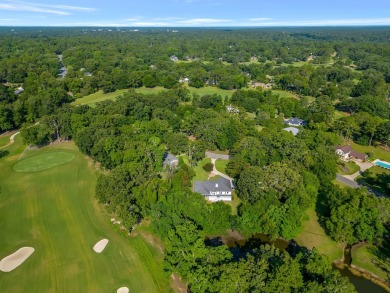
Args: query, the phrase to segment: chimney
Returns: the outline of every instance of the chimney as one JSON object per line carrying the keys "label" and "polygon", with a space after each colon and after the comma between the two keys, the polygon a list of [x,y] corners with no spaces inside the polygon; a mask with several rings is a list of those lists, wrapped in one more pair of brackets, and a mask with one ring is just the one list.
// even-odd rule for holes
{"label": "chimney", "polygon": [[218,188],[218,183],[216,183],[215,187]]}

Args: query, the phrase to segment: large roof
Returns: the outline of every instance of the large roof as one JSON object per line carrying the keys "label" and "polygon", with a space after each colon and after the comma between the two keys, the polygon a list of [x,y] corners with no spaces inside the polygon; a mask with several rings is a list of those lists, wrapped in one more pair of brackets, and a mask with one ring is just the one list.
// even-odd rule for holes
{"label": "large roof", "polygon": [[222,191],[223,192],[230,192],[232,191],[231,182],[227,179],[222,177],[217,180],[213,181],[212,180],[204,181],[196,181],[194,184],[194,191],[203,195],[210,195],[210,192]]}
{"label": "large roof", "polygon": [[342,146],[338,145],[337,147],[336,145],[336,150],[340,149],[342,151],[345,153],[349,153],[353,150],[352,149],[350,145]]}
{"label": "large roof", "polygon": [[300,130],[298,128],[293,127],[289,127],[282,129],[291,133],[295,136],[299,133]]}

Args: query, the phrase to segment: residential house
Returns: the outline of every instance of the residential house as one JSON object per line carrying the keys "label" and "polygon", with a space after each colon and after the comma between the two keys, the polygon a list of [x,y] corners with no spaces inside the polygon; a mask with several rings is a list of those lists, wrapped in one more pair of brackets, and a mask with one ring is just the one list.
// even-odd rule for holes
{"label": "residential house", "polygon": [[295,136],[299,133],[300,129],[293,127],[289,127],[282,129],[291,133]]}
{"label": "residential house", "polygon": [[286,120],[284,121],[290,126],[302,126],[306,125],[306,121],[302,119],[294,117]]}
{"label": "residential house", "polygon": [[19,87],[13,92],[17,95],[21,94],[24,90],[23,87]]}
{"label": "residential house", "polygon": [[174,62],[177,62],[179,60],[178,57],[174,56],[176,55],[171,55],[173,56],[170,56],[170,60]]}
{"label": "residential house", "polygon": [[232,201],[232,182],[228,179],[221,177],[217,180],[197,181],[194,184],[194,192],[202,194],[208,200],[212,202],[223,201]]}
{"label": "residential house", "polygon": [[168,168],[171,170],[176,168],[179,162],[179,159],[173,155],[169,153],[165,153],[163,159],[163,168],[164,170]]}
{"label": "residential house", "polygon": [[361,161],[365,161],[366,160],[368,156],[367,155],[356,151],[352,149],[353,148],[349,145],[345,145],[347,146],[337,146],[335,147],[336,151],[336,155],[337,154],[345,160],[354,159]]}
{"label": "residential house", "polygon": [[227,111],[231,114],[239,113],[240,112],[239,109],[234,107],[230,104],[231,105],[226,106]]}

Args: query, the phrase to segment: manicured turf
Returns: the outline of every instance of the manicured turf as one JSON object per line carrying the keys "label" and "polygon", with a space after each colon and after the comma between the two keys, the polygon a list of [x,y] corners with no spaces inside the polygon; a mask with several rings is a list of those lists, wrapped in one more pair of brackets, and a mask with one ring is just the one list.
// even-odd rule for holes
{"label": "manicured turf", "polygon": [[[0,232],[0,259],[8,255],[23,246],[31,246],[35,248],[34,254],[18,268],[8,273],[0,272],[0,292],[115,292],[119,287],[128,286],[131,292],[169,292],[168,278],[164,276],[160,257],[156,254],[154,249],[148,246],[140,236],[132,237],[120,235],[119,226],[111,224],[108,216],[94,198],[96,179],[93,163],[85,158],[72,143],[67,142],[25,152],[23,157],[27,158],[48,153],[63,152],[72,154],[75,158],[66,164],[39,172],[29,173],[14,172],[13,167],[25,148],[21,143],[21,138],[17,136],[14,144],[6,148],[9,152],[7,156],[0,159]],[[110,239],[106,248],[100,255],[92,251],[93,245],[102,238]]]}
{"label": "manicured turf", "polygon": [[331,261],[338,260],[342,258],[343,254],[343,244],[337,243],[330,238],[330,237],[326,235],[324,229],[320,225],[318,221],[318,217],[314,209],[315,208],[309,208],[307,211],[308,220],[304,224],[304,228],[303,232],[295,238],[298,244],[306,247],[310,249],[316,247],[320,253],[327,255]]}
{"label": "manicured turf", "polygon": [[1,136],[0,137],[0,147],[2,147],[10,143],[10,136],[12,135],[3,135]]}
{"label": "manicured turf", "polygon": [[365,153],[369,153],[369,152],[373,153],[373,159],[379,159],[390,162],[390,152],[382,149],[378,147],[369,146],[365,146],[359,145],[353,142],[354,141],[349,141],[350,144],[353,149],[359,152]]}
{"label": "manicured turf", "polygon": [[347,162],[340,161],[338,164],[338,169],[340,174],[346,175],[350,175],[355,173],[359,171],[360,169],[360,167],[354,162],[353,161]]}
{"label": "manicured turf", "polygon": [[[118,90],[112,93],[104,94],[102,90],[90,95],[78,99],[71,104],[73,105],[88,105],[93,107],[99,102],[106,100],[113,100],[124,93],[128,92],[128,89],[124,89],[122,90]],[[196,93],[200,95],[200,96],[207,95],[217,94],[223,97],[228,96],[229,99],[236,90],[225,90],[215,87],[208,86],[201,88],[188,87],[191,94]],[[149,88],[141,87],[134,90],[139,93],[146,94],[156,94],[162,91],[168,90],[162,87]]]}
{"label": "manicured turf", "polygon": [[[379,253],[377,248],[371,245],[365,244],[352,248],[352,264],[358,267],[366,270],[373,273],[383,279],[387,279],[388,277],[386,271],[389,272],[390,270],[390,263],[388,260],[388,255],[385,257]],[[389,247],[386,252],[390,253]]]}
{"label": "manicured turf", "polygon": [[193,177],[192,182],[197,181],[201,181],[208,180],[209,174],[209,172],[205,171],[203,168],[204,165],[211,162],[211,159],[209,158],[205,158],[197,164],[193,169],[194,170],[196,174],[194,178]]}
{"label": "manicured turf", "polygon": [[226,167],[229,162],[229,160],[225,160],[220,159],[216,160],[216,168],[218,171],[223,173],[226,174]]}
{"label": "manicured turf", "polygon": [[17,162],[13,168],[16,172],[33,172],[40,171],[52,168],[66,163],[74,159],[76,157],[71,153],[59,151],[54,152],[45,152],[41,154],[35,155]]}
{"label": "manicured turf", "polygon": [[300,98],[296,95],[292,93],[282,90],[272,90],[272,93],[277,94],[281,97],[287,97],[297,99],[298,99]]}

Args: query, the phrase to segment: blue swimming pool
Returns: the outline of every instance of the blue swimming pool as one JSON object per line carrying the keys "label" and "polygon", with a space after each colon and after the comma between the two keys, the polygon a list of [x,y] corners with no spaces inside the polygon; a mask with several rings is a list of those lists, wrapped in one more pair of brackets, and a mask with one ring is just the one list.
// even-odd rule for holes
{"label": "blue swimming pool", "polygon": [[388,169],[390,169],[390,163],[381,161],[378,161],[374,163],[375,165]]}

